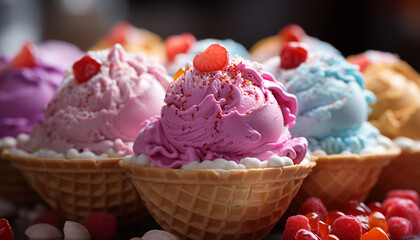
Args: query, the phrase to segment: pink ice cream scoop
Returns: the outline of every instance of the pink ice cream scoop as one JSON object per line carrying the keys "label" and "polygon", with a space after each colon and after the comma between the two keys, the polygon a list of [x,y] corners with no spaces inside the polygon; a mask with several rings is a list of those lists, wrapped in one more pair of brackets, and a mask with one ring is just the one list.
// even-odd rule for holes
{"label": "pink ice cream scoop", "polygon": [[226,51],[226,64],[218,70],[206,71],[209,66],[217,65],[219,59],[212,61],[212,50],[221,51],[222,46],[218,44],[213,44],[200,56],[206,61],[194,61],[194,67],[187,69],[170,85],[165,98],[165,104],[162,109],[161,116],[150,119],[144,129],[139,133],[133,147],[134,153],[147,155],[152,163],[157,167],[178,168],[192,161],[213,160],[217,158],[222,158],[239,163],[242,158],[249,157],[254,157],[263,161],[274,155],[287,156],[297,163],[302,162],[307,150],[307,141],[303,138],[292,139],[288,128],[294,125],[297,108],[297,102],[295,96],[286,92],[281,84],[277,83],[269,73],[264,72],[258,64],[249,62],[239,58],[229,59]]}
{"label": "pink ice cream scoop", "polygon": [[28,152],[36,148],[45,148],[60,152],[65,152],[72,148],[83,150],[87,148],[97,154],[105,153],[109,148],[120,154],[132,154],[132,144],[141,128],[141,124],[144,120],[160,113],[166,89],[171,79],[163,66],[152,60],[146,59],[142,54],[129,54],[117,43],[112,49],[95,52],[90,52],[84,57],[73,65],[73,71],[66,75],[63,83],[59,88],[46,109],[46,119],[43,124],[35,127],[31,134],[29,142],[24,147]]}

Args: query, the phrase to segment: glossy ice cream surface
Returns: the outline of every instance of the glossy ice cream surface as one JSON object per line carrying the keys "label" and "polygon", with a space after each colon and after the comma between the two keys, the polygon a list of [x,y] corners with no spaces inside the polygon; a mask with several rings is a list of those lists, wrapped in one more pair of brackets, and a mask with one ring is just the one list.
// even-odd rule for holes
{"label": "glossy ice cream surface", "polygon": [[141,54],[129,54],[118,44],[111,49],[96,52],[92,51],[80,61],[88,59],[93,65],[87,67],[88,71],[98,65],[97,72],[83,82],[76,77],[77,69],[73,65],[73,72],[69,72],[46,110],[46,120],[42,125],[35,127],[31,134],[29,142],[23,147],[29,152],[37,148],[45,148],[64,153],[73,147],[80,151],[87,149],[98,155],[111,149],[122,155],[132,153],[132,144],[141,127],[141,123],[146,119],[159,113],[162,106],[166,88],[171,80],[163,66]]}
{"label": "glossy ice cream surface", "polygon": [[[15,137],[21,133],[27,133],[31,130],[32,126],[44,120],[44,109],[53,96],[56,89],[62,81],[64,71],[84,54],[76,47],[68,43],[57,41],[48,41],[38,46],[28,43],[22,48],[21,53],[14,56],[4,56],[0,58],[0,137],[9,136]],[[29,61],[29,66],[16,66],[16,59],[18,55],[22,55],[22,61]]]}
{"label": "glossy ice cream surface", "polygon": [[183,165],[195,161],[213,160],[221,158],[237,162],[246,157],[258,158],[262,162],[274,155],[290,157],[295,163],[300,163],[306,155],[307,143],[304,138],[291,138],[288,128],[294,125],[297,103],[295,97],[284,90],[282,85],[278,84],[271,75],[263,71],[260,65],[235,57],[230,59],[226,67],[216,71],[202,72],[194,67],[187,68],[170,86],[165,97],[165,104],[162,109],[161,116],[150,120],[145,127],[139,134],[134,145],[134,153],[147,155],[154,166],[161,167],[179,168]]}

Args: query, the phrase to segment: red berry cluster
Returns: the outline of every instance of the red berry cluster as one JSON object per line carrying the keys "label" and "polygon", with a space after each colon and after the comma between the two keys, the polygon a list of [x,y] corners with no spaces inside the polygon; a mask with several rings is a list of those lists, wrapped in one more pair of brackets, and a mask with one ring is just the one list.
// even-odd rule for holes
{"label": "red berry cluster", "polygon": [[418,206],[419,202],[419,196],[417,192],[410,190],[394,190],[387,193],[384,203],[373,202],[368,205],[354,200],[348,202],[342,210],[333,210],[328,212],[320,199],[314,198],[308,198],[301,206],[299,210],[299,215],[293,216],[288,218],[283,235],[283,240],[375,240],[404,239],[420,235],[420,211]]}

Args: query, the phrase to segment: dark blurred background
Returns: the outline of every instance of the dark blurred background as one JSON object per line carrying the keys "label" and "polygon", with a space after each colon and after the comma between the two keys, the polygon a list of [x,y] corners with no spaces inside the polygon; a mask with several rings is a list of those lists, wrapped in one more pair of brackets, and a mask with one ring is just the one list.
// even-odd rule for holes
{"label": "dark blurred background", "polygon": [[147,29],[163,37],[184,32],[192,32],[198,39],[211,37],[222,39],[231,38],[249,48],[259,39],[275,34],[285,25],[291,23],[299,23],[308,34],[330,43],[336,47],[346,56],[370,49],[375,49],[396,53],[418,70],[420,70],[420,62],[417,58],[420,53],[420,0],[355,0],[351,1],[337,0],[262,0],[258,1],[240,0],[227,1],[217,0],[208,1],[186,0],[181,1],[147,0],[140,1],[130,0],[0,0],[0,54],[17,52],[22,43],[27,40],[38,42],[48,39],[59,39],[73,43],[83,49],[87,49],[106,33],[113,24],[120,20],[126,20],[138,27]]}

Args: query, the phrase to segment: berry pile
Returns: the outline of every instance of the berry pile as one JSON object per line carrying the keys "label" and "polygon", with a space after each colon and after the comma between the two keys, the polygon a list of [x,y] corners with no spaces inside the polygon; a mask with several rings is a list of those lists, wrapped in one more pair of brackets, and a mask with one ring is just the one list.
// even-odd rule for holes
{"label": "berry pile", "polygon": [[410,190],[395,190],[388,192],[384,203],[374,202],[366,205],[362,202],[354,201],[349,201],[341,211],[337,210],[327,211],[321,200],[314,198],[307,199],[302,205],[299,210],[299,215],[293,216],[288,218],[283,235],[283,240],[376,240],[399,239],[412,239],[420,234],[420,221],[419,196],[417,192]]}

